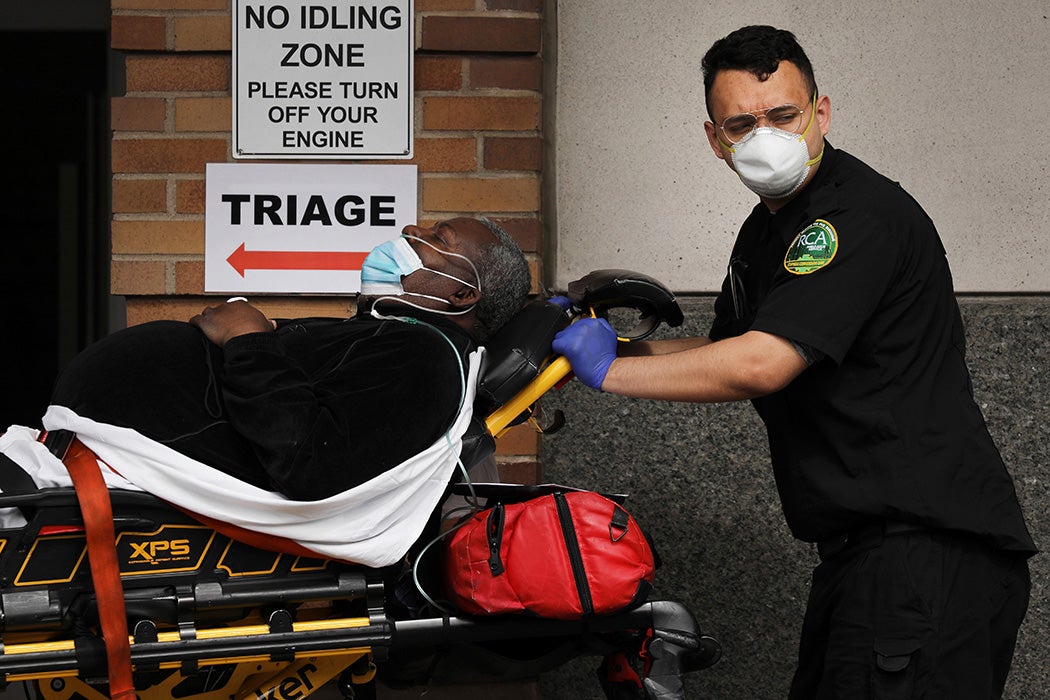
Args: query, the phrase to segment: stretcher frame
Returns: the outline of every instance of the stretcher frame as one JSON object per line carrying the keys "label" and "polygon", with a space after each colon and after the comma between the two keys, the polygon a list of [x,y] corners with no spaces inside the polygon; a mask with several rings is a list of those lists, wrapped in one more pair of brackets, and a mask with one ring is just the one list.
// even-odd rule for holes
{"label": "stretcher frame", "polygon": [[[411,670],[414,655],[426,661],[433,649],[469,651],[502,643],[536,645],[537,658],[511,657],[498,669],[463,668],[461,677],[468,682],[508,680],[531,676],[580,655],[620,655],[638,667],[618,680],[634,694],[615,697],[685,699],[684,674],[713,664],[721,654],[718,642],[703,634],[689,609],[672,601],[651,601],[622,613],[569,621],[517,616],[483,618],[431,613],[421,618],[390,613],[391,581],[386,572],[324,559],[313,560],[259,549],[232,540],[146,493],[111,490],[117,552],[129,623],[130,658],[139,699],[166,700],[188,697],[206,700],[305,698],[334,679],[345,698],[374,698],[377,669],[387,663],[407,670],[393,672],[392,679],[439,684],[455,682],[456,670],[435,681],[433,659],[429,675]],[[28,516],[25,528],[0,531],[0,686],[22,681],[46,700],[97,700],[108,697],[106,653],[99,629],[80,508],[74,489],[47,489],[27,494],[0,494],[0,507],[19,507]],[[539,398],[572,372],[565,358],[549,357],[549,337],[541,362],[534,362],[528,383],[489,413],[484,429],[491,438],[530,416]],[[618,305],[625,304],[621,287],[607,283],[595,285]],[[650,280],[625,271],[603,271],[619,283],[626,273]],[[545,660],[543,651],[568,649]],[[583,296],[601,297],[589,288]]]}

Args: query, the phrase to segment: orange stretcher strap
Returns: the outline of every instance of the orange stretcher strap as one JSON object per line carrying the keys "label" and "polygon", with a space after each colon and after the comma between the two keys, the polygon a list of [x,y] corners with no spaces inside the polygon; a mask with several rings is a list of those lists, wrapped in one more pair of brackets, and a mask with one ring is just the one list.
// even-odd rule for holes
{"label": "orange stretcher strap", "polygon": [[96,598],[101,628],[106,650],[110,695],[115,700],[132,700],[136,697],[132,675],[131,655],[124,600],[116,551],[112,511],[109,495],[95,455],[78,440],[74,439],[65,454],[63,461],[73,481],[85,527],[90,567]]}
{"label": "orange stretcher strap", "polygon": [[292,540],[277,536],[252,531],[230,523],[214,519],[172,504],[176,508],[202,524],[232,539],[256,548],[278,553],[298,556],[310,559],[331,559],[332,557],[320,554]]}

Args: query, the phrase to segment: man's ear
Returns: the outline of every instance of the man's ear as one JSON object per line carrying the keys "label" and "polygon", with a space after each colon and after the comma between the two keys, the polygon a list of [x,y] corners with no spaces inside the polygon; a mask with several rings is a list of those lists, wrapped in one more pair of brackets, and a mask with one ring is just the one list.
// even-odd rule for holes
{"label": "man's ear", "polygon": [[816,119],[822,136],[826,136],[830,130],[831,116],[831,103],[830,98],[826,95],[822,95],[817,99],[816,110]]}
{"label": "man's ear", "polygon": [[717,128],[711,121],[705,121],[704,126],[709,144],[715,156],[720,159],[725,160],[726,157],[722,147],[718,139]]}
{"label": "man's ear", "polygon": [[455,308],[459,309],[469,307],[478,303],[481,296],[477,290],[469,286],[463,285],[460,290],[453,294],[449,299],[449,303]]}

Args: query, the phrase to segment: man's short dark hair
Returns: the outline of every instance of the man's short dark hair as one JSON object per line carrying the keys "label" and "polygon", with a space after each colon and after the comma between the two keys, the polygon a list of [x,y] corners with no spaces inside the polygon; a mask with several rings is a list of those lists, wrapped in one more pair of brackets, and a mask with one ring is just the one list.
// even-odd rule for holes
{"label": "man's short dark hair", "polygon": [[751,73],[760,81],[765,81],[776,71],[781,61],[790,61],[801,71],[808,85],[811,96],[818,93],[812,66],[804,51],[791,32],[764,25],[752,25],[743,27],[716,41],[703,57],[701,65],[704,78],[705,96],[708,114],[711,119],[710,95],[716,75],[723,70],[742,70]]}
{"label": "man's short dark hair", "polygon": [[521,309],[531,288],[531,277],[527,260],[513,238],[499,225],[484,217],[478,218],[496,237],[495,243],[483,247],[474,261],[480,277],[481,299],[476,308],[476,335],[483,342]]}

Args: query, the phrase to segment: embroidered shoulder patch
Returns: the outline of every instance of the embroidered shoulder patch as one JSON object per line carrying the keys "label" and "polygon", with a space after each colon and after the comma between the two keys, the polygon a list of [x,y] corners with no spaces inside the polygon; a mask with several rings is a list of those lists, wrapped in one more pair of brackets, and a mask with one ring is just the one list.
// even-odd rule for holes
{"label": "embroidered shoulder patch", "polygon": [[784,258],[784,267],[790,273],[800,275],[809,274],[824,267],[830,263],[835,256],[838,248],[837,234],[833,226],[825,220],[818,219],[801,231],[789,247]]}

